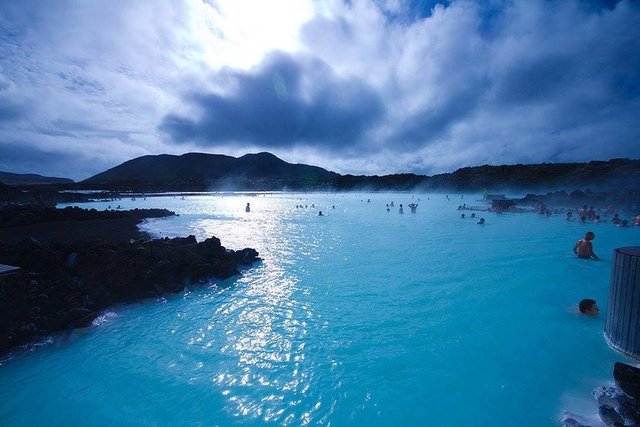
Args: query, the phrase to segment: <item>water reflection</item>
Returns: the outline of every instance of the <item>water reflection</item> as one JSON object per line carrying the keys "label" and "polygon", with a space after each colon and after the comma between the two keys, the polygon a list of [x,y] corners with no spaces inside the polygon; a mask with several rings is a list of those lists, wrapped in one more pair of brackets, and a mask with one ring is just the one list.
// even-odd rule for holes
{"label": "water reflection", "polygon": [[226,412],[235,416],[257,418],[284,425],[309,423],[322,406],[320,401],[307,398],[314,371],[307,356],[306,337],[315,320],[312,309],[300,297],[308,294],[308,290],[300,287],[300,279],[295,271],[286,267],[293,264],[295,251],[312,254],[318,245],[318,241],[301,239],[299,217],[301,213],[288,208],[281,200],[252,199],[250,214],[242,210],[244,199],[228,197],[224,198],[209,197],[198,200],[198,204],[190,204],[190,211],[168,220],[151,220],[142,227],[161,236],[183,235],[185,227],[200,240],[214,235],[223,237],[222,245],[230,248],[255,247],[265,262],[245,272],[222,298],[210,306],[212,310],[204,323],[195,322],[191,313],[190,331],[184,333],[185,359],[173,363],[190,372],[187,376],[190,383],[201,381],[200,374],[208,372],[210,382],[225,400]]}

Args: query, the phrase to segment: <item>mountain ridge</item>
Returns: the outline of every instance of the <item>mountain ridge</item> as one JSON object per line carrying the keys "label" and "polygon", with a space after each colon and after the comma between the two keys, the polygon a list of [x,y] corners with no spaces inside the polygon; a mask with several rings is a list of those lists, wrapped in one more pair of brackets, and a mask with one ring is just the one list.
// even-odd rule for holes
{"label": "mountain ridge", "polygon": [[403,173],[383,175],[342,175],[317,166],[289,163],[268,152],[261,152],[235,157],[217,154],[196,153],[148,155],[132,159],[78,183],[78,188],[143,191],[274,190],[322,191],[327,190],[389,190],[402,191],[415,189],[434,190],[490,190],[525,189],[529,190],[548,189],[607,189],[611,190],[640,189],[640,160],[627,159],[595,160],[591,162],[487,165],[464,167],[454,171],[430,176],[411,173]]}
{"label": "mountain ridge", "polygon": [[262,152],[253,154],[246,154],[238,158],[219,154],[195,153],[187,153],[180,155],[171,155],[165,154],[144,156],[132,159],[78,183],[82,187],[98,186],[102,188],[116,189],[179,190],[235,189],[252,189],[261,188],[269,190],[282,188],[305,189],[313,187],[338,175],[320,167],[302,164],[291,164],[270,153]]}
{"label": "mountain ridge", "polygon": [[[384,175],[342,175],[317,166],[287,162],[268,152],[260,152],[234,157],[221,154],[187,153],[180,155],[162,154],[137,157],[77,183],[63,178],[49,186],[71,189],[98,189],[120,191],[264,191],[281,190],[304,191],[352,191],[365,190],[382,191],[386,190],[399,191],[419,190],[432,191],[474,191],[488,189],[492,191],[523,190],[625,190],[640,190],[640,160],[623,158],[580,162],[469,166],[431,176],[412,173],[400,173]],[[34,174],[19,176],[40,176]]]}
{"label": "mountain ridge", "polygon": [[11,186],[30,185],[64,184],[70,184],[75,182],[73,180],[66,178],[45,176],[31,173],[27,174],[22,174],[0,171],[0,183]]}

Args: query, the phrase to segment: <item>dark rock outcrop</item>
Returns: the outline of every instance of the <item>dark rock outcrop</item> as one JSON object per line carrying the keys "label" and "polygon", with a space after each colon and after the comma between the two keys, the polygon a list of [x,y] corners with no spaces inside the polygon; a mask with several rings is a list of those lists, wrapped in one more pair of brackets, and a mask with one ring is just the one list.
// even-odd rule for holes
{"label": "dark rock outcrop", "polygon": [[[608,426],[621,427],[640,426],[640,401],[638,398],[638,393],[640,385],[640,369],[623,363],[617,362],[614,367],[614,377],[617,387],[613,386],[600,386],[593,390],[592,395],[598,403],[598,415],[602,422]],[[584,427],[588,425],[586,421],[581,417],[567,412],[560,422],[566,427]]]}
{"label": "dark rock outcrop", "polygon": [[129,218],[137,220],[141,220],[145,218],[155,218],[173,216],[176,214],[166,209],[144,209],[122,210],[109,210],[99,211],[95,209],[84,209],[77,207],[68,207],[60,209],[35,205],[13,205],[0,209],[0,228],[14,227],[19,226],[45,222],[76,221],[84,221],[102,219],[110,219]]}
{"label": "dark rock outcrop", "polygon": [[637,401],[640,399],[640,369],[624,363],[616,362],[615,364],[613,373],[615,381],[622,391],[633,398]]}
{"label": "dark rock outcrop", "polygon": [[[53,243],[67,243],[97,241],[104,243],[120,243],[147,237],[138,227],[139,222],[146,218],[157,218],[174,216],[174,213],[165,209],[137,209],[126,211],[98,211],[94,209],[83,209],[75,207],[60,209],[51,208],[34,205],[11,205],[0,208],[0,244],[16,244],[32,238],[44,244]],[[35,262],[40,263],[43,258],[39,257]]]}
{"label": "dark rock outcrop", "polygon": [[568,412],[564,414],[561,420],[562,425],[565,427],[590,427],[587,421],[581,417],[577,415]]}
{"label": "dark rock outcrop", "polygon": [[592,395],[596,400],[599,406],[609,406],[614,408],[618,408],[624,403],[630,403],[632,400],[619,389],[615,387],[605,386],[600,386],[593,390]]}
{"label": "dark rock outcrop", "polygon": [[198,243],[193,235],[185,238],[146,240],[117,244],[93,242],[79,242],[68,244],[44,244],[34,239],[29,239],[14,245],[0,246],[0,262],[21,267],[24,271],[0,278],[0,354],[54,332],[89,325],[100,311],[115,304],[136,301],[169,293],[180,293],[186,286],[214,277],[224,279],[239,274],[239,267],[259,260],[257,251],[248,248],[236,251],[224,248],[215,236]]}
{"label": "dark rock outcrop", "polygon": [[606,405],[601,405],[598,410],[598,414],[600,418],[607,426],[616,427],[625,427],[624,421],[620,415],[616,411],[613,407]]}

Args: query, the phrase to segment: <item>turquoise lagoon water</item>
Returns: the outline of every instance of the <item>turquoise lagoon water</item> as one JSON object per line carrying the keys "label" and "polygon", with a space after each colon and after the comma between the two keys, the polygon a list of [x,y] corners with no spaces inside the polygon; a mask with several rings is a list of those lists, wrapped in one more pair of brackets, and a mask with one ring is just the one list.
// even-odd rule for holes
{"label": "turquoise lagoon water", "polygon": [[[561,214],[548,218],[533,214],[482,214],[488,221],[484,226],[459,218],[458,204],[482,205],[473,195],[451,196],[450,202],[441,194],[268,194],[165,197],[118,201],[124,207],[165,207],[180,213],[179,217],[146,221],[142,229],[158,237],[194,234],[199,240],[216,234],[228,248],[255,247],[264,260],[230,281],[212,281],[176,296],[113,308],[87,329],[53,339],[53,343],[3,361],[0,367],[0,424],[5,426],[130,425],[316,425],[535,426],[556,425],[566,409],[592,417],[597,409],[589,394],[595,386],[610,383],[613,362],[626,359],[605,344],[603,330],[613,248],[638,244],[640,230],[565,222]],[[596,232],[594,248],[604,261],[598,262],[574,259],[571,246],[590,228]],[[596,318],[577,315],[576,304],[583,297],[595,297],[603,312]],[[419,202],[418,213],[398,215],[397,206]],[[92,203],[98,210],[117,203]],[[396,206],[389,214],[384,205],[393,200]],[[246,203],[251,202],[252,212],[244,213]],[[309,209],[296,209],[296,204],[308,204]]]}

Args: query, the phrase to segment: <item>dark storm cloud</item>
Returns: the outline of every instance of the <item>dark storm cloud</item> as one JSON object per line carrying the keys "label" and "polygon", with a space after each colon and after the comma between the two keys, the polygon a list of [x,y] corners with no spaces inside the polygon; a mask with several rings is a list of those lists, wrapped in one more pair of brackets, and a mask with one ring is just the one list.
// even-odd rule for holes
{"label": "dark storm cloud", "polygon": [[[640,132],[634,124],[640,117],[640,13],[638,3],[602,4],[559,2],[517,3],[516,7],[506,4],[492,16],[492,29],[489,35],[480,30],[486,17],[478,16],[478,27],[472,32],[480,36],[480,42],[473,50],[477,55],[472,59],[451,57],[452,48],[435,66],[448,62],[449,74],[462,77],[449,81],[438,76],[437,83],[424,84],[425,92],[447,93],[445,102],[430,102],[415,114],[406,118],[397,137],[401,147],[424,147],[426,156],[442,156],[442,167],[430,161],[437,168],[447,170],[461,160],[467,164],[560,161],[580,161],[618,157],[638,157],[640,153]],[[446,9],[442,17],[452,12]],[[431,53],[424,49],[425,58]],[[462,24],[458,30],[464,32]]]}
{"label": "dark storm cloud", "polygon": [[464,120],[474,112],[487,88],[482,86],[475,86],[463,91],[459,91],[451,94],[443,105],[439,105],[425,109],[407,117],[399,128],[399,133],[395,136],[396,146],[402,146],[412,149],[421,146],[427,141],[435,140],[445,134],[451,126]]}
{"label": "dark storm cloud", "polygon": [[574,80],[576,72],[576,58],[561,56],[548,57],[524,60],[513,64],[505,74],[497,77],[494,81],[495,101],[505,106],[514,105],[524,105],[538,101],[545,101],[554,96]]}
{"label": "dark storm cloud", "polygon": [[353,78],[341,78],[335,75],[327,65],[319,61],[304,59],[281,53],[274,53],[269,56],[258,69],[251,72],[226,71],[214,76],[214,80],[222,80],[231,90],[224,94],[212,93],[198,93],[187,96],[185,102],[196,107],[199,116],[193,118],[175,114],[166,115],[160,127],[176,142],[197,141],[203,145],[209,144],[213,145],[230,141],[257,142],[266,147],[284,147],[302,143],[316,144],[336,148],[359,140],[368,127],[384,115],[382,99],[363,81]]}
{"label": "dark storm cloud", "polygon": [[[638,43],[640,20],[637,13],[623,20],[609,20],[600,29],[600,33],[590,34],[580,34],[586,37],[567,46],[561,45],[571,38],[571,21],[556,23],[567,28],[565,35],[556,36],[546,41],[541,37],[539,45],[534,45],[528,50],[514,53],[509,65],[498,70],[492,78],[494,87],[495,102],[507,105],[524,105],[537,102],[555,102],[573,96],[581,97],[587,103],[594,98],[588,95],[598,90],[597,95],[600,101],[610,107],[614,104],[623,104],[628,100],[637,99],[640,95],[640,43]],[[556,48],[555,42],[561,46]]]}

